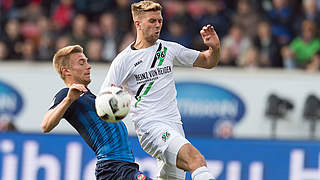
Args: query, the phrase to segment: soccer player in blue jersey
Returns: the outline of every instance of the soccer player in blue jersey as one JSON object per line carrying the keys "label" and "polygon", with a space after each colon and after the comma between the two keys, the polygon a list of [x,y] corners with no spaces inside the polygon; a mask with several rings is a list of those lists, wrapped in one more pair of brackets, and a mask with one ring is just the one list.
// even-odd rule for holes
{"label": "soccer player in blue jersey", "polygon": [[51,106],[45,115],[41,124],[41,128],[44,133],[48,133],[59,124],[60,120],[64,118],[74,127],[85,141],[95,153],[97,158],[96,171],[95,173],[97,180],[145,180],[150,179],[141,172],[140,173],[138,164],[134,163],[134,157],[131,149],[128,143],[128,136],[126,127],[123,122],[113,123],[106,122],[99,118],[95,109],[95,99],[96,97],[87,87],[91,81],[90,76],[91,65],[87,63],[88,58],[84,55],[82,47],[78,45],[68,46],[61,49],[54,55],[53,62],[54,67],[66,85],[66,88],[61,89],[55,96]]}

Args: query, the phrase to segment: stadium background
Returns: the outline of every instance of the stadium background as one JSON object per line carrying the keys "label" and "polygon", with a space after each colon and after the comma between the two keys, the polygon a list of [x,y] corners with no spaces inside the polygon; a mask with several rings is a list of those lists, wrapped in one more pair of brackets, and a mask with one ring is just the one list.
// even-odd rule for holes
{"label": "stadium background", "polygon": [[[290,180],[320,180],[320,157],[319,108],[319,72],[320,58],[318,53],[320,46],[318,27],[320,22],[319,3],[315,0],[193,0],[164,0],[159,2],[164,6],[164,25],[161,38],[178,42],[188,47],[200,50],[205,49],[199,36],[200,27],[207,24],[213,24],[220,37],[222,48],[222,55],[219,67],[211,70],[189,69],[177,68],[175,73],[179,107],[182,114],[186,134],[190,141],[200,149],[208,160],[208,166],[219,180]],[[90,2],[86,0],[31,0],[23,1],[1,0],[0,8],[0,130],[0,180],[32,180],[36,179],[63,180],[93,179],[94,155],[70,126],[64,121],[49,135],[41,134],[39,126],[53,96],[63,85],[51,65],[51,58],[56,49],[69,44],[80,44],[86,49],[92,68],[92,82],[89,87],[96,93],[100,86],[114,56],[134,39],[129,8],[130,0],[99,0]],[[142,151],[138,144],[133,127],[128,116],[125,120],[128,127],[134,152],[142,169],[154,177],[155,173],[155,161]],[[308,104],[307,99],[312,99]]]}

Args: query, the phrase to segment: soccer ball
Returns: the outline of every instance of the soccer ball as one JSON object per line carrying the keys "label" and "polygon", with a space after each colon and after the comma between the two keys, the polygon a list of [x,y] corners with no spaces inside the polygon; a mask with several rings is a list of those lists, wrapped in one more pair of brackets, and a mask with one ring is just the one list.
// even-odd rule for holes
{"label": "soccer ball", "polygon": [[130,96],[127,92],[120,88],[116,87],[106,87],[101,93],[100,92],[96,98],[95,103],[96,111],[99,117],[104,120],[108,122],[118,122],[125,118],[128,113],[130,109]]}

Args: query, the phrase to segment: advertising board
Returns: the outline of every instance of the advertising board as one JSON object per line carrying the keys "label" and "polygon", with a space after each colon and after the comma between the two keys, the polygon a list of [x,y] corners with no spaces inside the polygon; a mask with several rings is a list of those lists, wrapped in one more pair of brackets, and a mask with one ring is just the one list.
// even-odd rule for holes
{"label": "advertising board", "polygon": [[[320,180],[320,141],[291,141],[269,140],[241,140],[229,139],[229,140],[205,138],[190,138],[189,140],[199,149],[206,158],[208,167],[218,180]],[[95,180],[94,171],[96,160],[93,152],[85,143],[80,136],[74,135],[53,135],[31,134],[9,133],[0,133],[0,179],[5,180]],[[152,158],[142,150],[136,137],[129,137],[136,160],[142,170],[154,179],[157,173],[156,160]],[[187,174],[187,180],[190,180],[190,174]]]}

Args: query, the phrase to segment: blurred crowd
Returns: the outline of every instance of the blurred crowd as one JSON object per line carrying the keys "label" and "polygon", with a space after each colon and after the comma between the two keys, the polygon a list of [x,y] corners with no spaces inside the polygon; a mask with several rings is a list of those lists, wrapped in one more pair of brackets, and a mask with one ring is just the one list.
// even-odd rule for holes
{"label": "blurred crowd", "polygon": [[[289,69],[304,69],[308,71],[319,71],[320,63],[320,40],[319,36],[320,14],[320,0],[159,0],[163,7],[164,24],[160,39],[175,41],[187,47],[199,50],[208,49],[203,44],[199,32],[203,25],[213,24],[220,38],[221,44],[221,58],[219,66],[227,66],[249,68],[262,68],[267,67]],[[0,0],[0,60],[7,61],[13,60],[26,61],[50,61],[56,50],[67,45],[79,44],[86,49],[86,54],[91,62],[111,62],[116,55],[127,46],[134,41],[135,35],[130,9],[130,4],[139,0],[97,0],[93,1],[87,0]]]}

